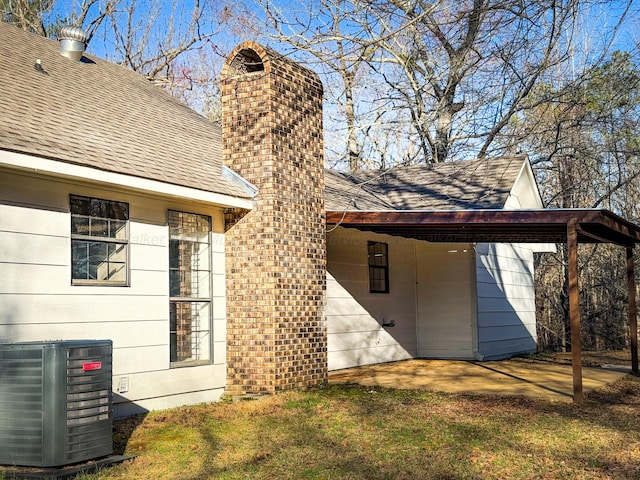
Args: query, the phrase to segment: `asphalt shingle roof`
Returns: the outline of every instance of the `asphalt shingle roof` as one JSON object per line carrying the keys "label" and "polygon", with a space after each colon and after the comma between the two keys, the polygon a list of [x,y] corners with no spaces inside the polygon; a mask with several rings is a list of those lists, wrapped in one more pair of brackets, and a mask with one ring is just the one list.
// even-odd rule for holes
{"label": "asphalt shingle roof", "polygon": [[376,211],[381,210],[451,210],[500,209],[504,207],[509,194],[527,158],[523,155],[516,156],[449,162],[426,166],[395,167],[387,170],[378,170],[358,172],[350,174],[328,171],[326,178],[326,209],[335,211],[348,210]]}
{"label": "asphalt shingle roof", "polygon": [[[0,149],[12,151],[94,168],[242,198],[250,197],[246,192],[222,175],[222,130],[134,71],[87,54],[78,63],[60,55],[58,42],[25,32],[0,21]],[[523,164],[524,155],[472,161],[451,162],[427,166],[401,167],[348,174],[326,170],[326,210],[451,210],[489,208],[502,208]],[[36,59],[41,61],[44,73],[35,68]]]}
{"label": "asphalt shingle roof", "polygon": [[[0,21],[0,149],[32,155],[123,174],[161,181],[204,191],[245,198],[249,195],[222,176],[222,142],[220,129],[138,74],[126,68],[86,54],[79,63],[59,55],[57,42],[26,32]],[[35,64],[39,58],[44,72],[36,71]]]}

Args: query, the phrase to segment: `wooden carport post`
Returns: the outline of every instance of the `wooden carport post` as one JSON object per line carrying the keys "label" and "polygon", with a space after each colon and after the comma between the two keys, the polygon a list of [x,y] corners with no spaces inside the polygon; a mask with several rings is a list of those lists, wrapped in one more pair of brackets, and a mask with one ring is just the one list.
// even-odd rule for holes
{"label": "wooden carport post", "polygon": [[575,404],[582,404],[584,399],[583,396],[582,373],[581,350],[580,306],[579,299],[578,270],[578,220],[572,217],[567,224],[568,271],[569,318],[570,317],[573,382],[573,399]]}
{"label": "wooden carport post", "polygon": [[628,294],[628,309],[630,333],[632,372],[636,374],[639,374],[638,357],[638,328],[637,315],[636,292],[634,265],[634,256],[632,247],[627,247],[627,272]]}

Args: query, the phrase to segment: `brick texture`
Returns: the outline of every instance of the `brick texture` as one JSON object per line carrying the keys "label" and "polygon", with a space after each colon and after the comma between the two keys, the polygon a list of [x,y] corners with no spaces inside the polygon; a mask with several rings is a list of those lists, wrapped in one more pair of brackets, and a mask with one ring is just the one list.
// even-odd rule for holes
{"label": "brick texture", "polygon": [[233,394],[274,393],[289,389],[306,387],[325,382],[327,377],[327,333],[324,315],[326,280],[323,137],[322,132],[322,85],[316,74],[273,51],[252,42],[247,42],[235,48],[223,70],[223,151],[225,164],[258,187],[255,208],[249,212],[235,210],[226,212],[227,340],[227,391]]}

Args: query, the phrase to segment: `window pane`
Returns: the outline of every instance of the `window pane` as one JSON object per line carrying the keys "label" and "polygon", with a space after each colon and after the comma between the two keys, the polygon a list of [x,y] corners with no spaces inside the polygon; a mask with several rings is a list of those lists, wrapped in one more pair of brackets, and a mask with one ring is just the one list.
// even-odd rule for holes
{"label": "window pane", "polygon": [[107,254],[108,244],[101,242],[88,242],[89,254],[89,261],[96,264],[104,262],[107,258]]}
{"label": "window pane", "polygon": [[109,236],[116,239],[121,240],[126,240],[126,221],[116,220],[111,220],[109,224]]}
{"label": "window pane", "polygon": [[176,239],[180,237],[181,233],[181,216],[180,212],[169,211],[168,216],[169,229],[169,233],[170,237]]}
{"label": "window pane", "polygon": [[113,263],[109,262],[109,272],[107,280],[118,282],[126,282],[126,263]]}
{"label": "window pane", "polygon": [[71,233],[79,235],[90,235],[89,222],[89,217],[81,216],[72,216],[72,226]]}
{"label": "window pane", "polygon": [[178,251],[179,253],[179,242],[176,240],[170,239],[169,244],[169,268],[178,268],[179,264]]}
{"label": "window pane", "polygon": [[112,201],[108,203],[110,207],[109,214],[109,218],[123,221],[124,224],[129,218],[129,211],[128,204],[123,202],[118,202]]}
{"label": "window pane", "polygon": [[170,297],[176,297],[210,298],[210,271],[189,271],[173,269],[169,271],[170,277]]}
{"label": "window pane", "polygon": [[194,277],[197,277],[196,282],[198,286],[198,290],[194,296],[206,298],[210,296],[210,282],[211,278],[210,271],[206,270],[202,271],[198,271],[194,272]]}
{"label": "window pane", "polygon": [[109,230],[108,219],[92,218],[90,220],[90,235],[100,237],[108,237]]}
{"label": "window pane", "polygon": [[210,346],[211,342],[209,326],[210,310],[210,302],[171,302],[170,309],[170,356],[171,362],[199,361],[210,359]]}
{"label": "window pane", "polygon": [[100,242],[88,242],[88,271],[89,279],[100,280],[104,280],[108,278],[108,265],[106,264],[107,254],[107,245]]}
{"label": "window pane", "polygon": [[89,216],[96,217],[107,218],[109,213],[108,203],[107,201],[95,198],[90,198],[90,207]]}
{"label": "window pane", "polygon": [[197,264],[192,267],[202,270],[210,270],[210,259],[211,255],[210,250],[210,246],[208,242],[208,232],[207,232],[205,241],[207,243],[199,243],[194,246],[197,248]]}
{"label": "window pane", "polygon": [[177,270],[170,270],[169,275],[169,281],[170,293],[169,293],[171,297],[177,297],[181,296],[181,287],[183,283],[180,278],[181,271]]}
{"label": "window pane", "polygon": [[77,279],[89,279],[88,264],[88,242],[80,241],[72,241],[72,278]]}
{"label": "window pane", "polygon": [[72,215],[79,215],[88,216],[90,213],[90,199],[85,197],[72,196],[70,201],[71,205],[71,211]]}
{"label": "window pane", "polygon": [[108,256],[108,261],[111,263],[126,263],[126,246],[122,244],[115,244],[111,243],[107,244]]}

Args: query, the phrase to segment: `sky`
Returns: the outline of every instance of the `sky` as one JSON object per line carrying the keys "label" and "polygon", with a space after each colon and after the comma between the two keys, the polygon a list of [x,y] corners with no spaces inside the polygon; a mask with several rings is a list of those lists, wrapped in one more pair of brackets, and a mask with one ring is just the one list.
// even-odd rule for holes
{"label": "sky", "polygon": [[[290,48],[276,43],[237,23],[229,24],[225,20],[248,20],[252,15],[263,17],[263,12],[254,0],[239,2],[232,0],[199,0],[207,6],[208,19],[203,23],[201,34],[216,33],[197,51],[182,57],[179,67],[190,77],[182,94],[182,99],[203,114],[209,106],[207,102],[216,95],[215,77],[220,73],[225,57],[237,44],[246,39],[256,40],[269,44],[283,53],[290,53]],[[189,18],[195,1],[120,0],[126,4],[135,4],[136,8],[131,27],[140,38],[145,38],[152,50],[171,33],[180,32],[184,22],[177,20],[172,22],[172,17]],[[574,66],[577,73],[583,65],[591,63],[594,53],[599,51],[611,41],[603,35],[608,32],[616,25],[617,19],[627,6],[625,1],[612,1],[607,8],[594,6],[581,17],[575,30],[577,37],[574,52]],[[88,46],[89,53],[120,63],[123,58],[123,52],[118,50],[114,31],[109,22],[105,21]],[[634,1],[623,25],[619,28],[617,37],[611,48],[629,50],[634,49],[640,39],[638,33],[640,0]],[[327,101],[325,105],[328,144],[343,145],[344,125],[339,122],[340,106]],[[274,6],[289,15],[306,10],[318,0],[272,0]],[[55,7],[49,17],[59,18],[79,13],[82,0],[56,0]],[[117,27],[122,31],[126,30],[128,17],[119,11]],[[322,70],[320,66],[310,62],[309,57],[295,57],[320,74]],[[109,0],[97,0],[89,17],[94,19],[100,9],[96,8]],[[132,64],[149,53],[133,52]],[[329,77],[322,77],[328,93],[332,81]],[[255,22],[247,21],[246,27],[256,27]],[[321,15],[313,18],[320,27]],[[200,84],[191,83],[192,79],[198,80]],[[340,97],[338,92],[333,97]]]}

